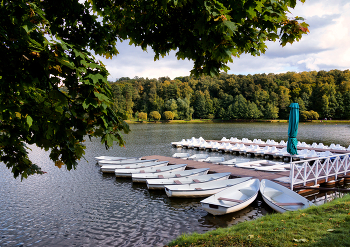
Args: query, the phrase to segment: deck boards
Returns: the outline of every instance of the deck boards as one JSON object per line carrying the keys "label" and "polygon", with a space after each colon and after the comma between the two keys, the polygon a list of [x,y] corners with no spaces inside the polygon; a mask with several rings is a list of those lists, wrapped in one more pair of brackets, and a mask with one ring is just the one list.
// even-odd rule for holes
{"label": "deck boards", "polygon": [[[256,178],[260,180],[265,179],[273,180],[278,183],[290,189],[290,184],[285,182],[277,181],[274,179],[285,177],[289,177],[289,171],[277,172],[270,172],[258,171],[250,169],[234,167],[231,166],[219,165],[211,163],[189,160],[178,158],[169,157],[157,155],[153,155],[151,156],[146,156],[141,158],[146,159],[157,159],[160,161],[169,161],[169,165],[180,164],[187,164],[187,169],[209,168],[210,169],[208,173],[217,173],[230,172],[232,177],[249,177]],[[305,185],[300,184],[298,185],[294,185],[294,190],[298,190],[298,187],[301,187]],[[324,179],[318,179],[318,185],[327,181]],[[313,186],[314,182],[310,181],[304,186]],[[328,181],[335,179],[334,175],[328,178]]]}
{"label": "deck boards", "polygon": [[[187,169],[210,168],[209,173],[217,173],[230,172],[232,177],[250,177],[257,178],[260,180],[264,179],[268,179],[272,180],[277,178],[289,176],[289,172],[277,172],[273,173],[269,172],[257,171],[249,169],[220,165],[215,164],[211,163],[188,160],[177,158],[163,156],[155,155],[150,156],[146,156],[142,159],[157,159],[160,161],[169,161],[169,165],[178,164],[187,164]],[[288,184],[284,183],[285,186],[288,186]]]}

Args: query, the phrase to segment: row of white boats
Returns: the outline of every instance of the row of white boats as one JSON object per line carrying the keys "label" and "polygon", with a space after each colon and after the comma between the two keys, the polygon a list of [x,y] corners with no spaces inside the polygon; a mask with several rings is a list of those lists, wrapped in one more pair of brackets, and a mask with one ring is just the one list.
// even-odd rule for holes
{"label": "row of white boats", "polygon": [[[257,157],[261,156],[266,158],[270,157],[284,159],[289,159],[290,155],[287,151],[287,143],[283,140],[279,142],[270,139],[265,142],[260,139],[254,139],[253,141],[246,138],[240,139],[232,137],[228,139],[224,137],[219,141],[207,141],[201,137],[197,138],[193,137],[191,139],[183,140],[179,142],[173,142],[171,143],[173,147],[182,148],[190,148],[202,150],[213,151],[246,155],[253,155]],[[322,143],[307,144],[299,141],[298,146],[301,150],[298,151],[298,155],[293,156],[293,160],[304,159],[310,159],[322,157],[328,157],[333,155],[332,150],[333,152],[342,151],[350,151],[350,144],[347,149],[339,144],[332,144],[328,147]]]}
{"label": "row of white boats", "polygon": [[191,157],[189,153],[175,153],[172,157],[180,158],[189,160],[193,160],[203,162],[213,163],[217,164],[248,169],[258,170],[259,171],[273,172],[290,171],[290,163],[286,163],[282,162],[266,160],[256,160],[252,161],[248,159],[244,158],[236,158],[227,160],[223,157],[211,157],[207,154],[197,154],[191,155]]}
{"label": "row of white boats", "polygon": [[117,177],[128,177],[132,178],[133,182],[143,182],[147,184],[148,189],[163,189],[166,193],[168,197],[209,197],[201,201],[203,209],[212,214],[217,215],[231,213],[242,209],[246,207],[254,201],[260,191],[265,202],[274,209],[279,212],[302,209],[312,205],[307,199],[279,184],[263,179],[260,183],[259,179],[253,179],[250,177],[229,179],[231,173],[218,173],[208,174],[209,168],[185,170],[187,164],[169,165],[167,161],[161,162],[154,160],[142,160],[138,158],[113,157],[107,156],[101,156],[96,158],[103,172],[114,172]]}

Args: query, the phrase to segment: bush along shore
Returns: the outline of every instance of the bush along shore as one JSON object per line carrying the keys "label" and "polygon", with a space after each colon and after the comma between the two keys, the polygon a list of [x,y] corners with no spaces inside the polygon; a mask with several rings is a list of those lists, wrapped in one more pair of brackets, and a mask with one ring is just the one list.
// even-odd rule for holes
{"label": "bush along shore", "polygon": [[284,246],[350,246],[350,195],[345,195],[344,197],[336,199],[328,203],[318,206],[313,206],[304,210],[292,211],[281,214],[271,214],[252,221],[248,221],[226,228],[221,228],[201,234],[195,233],[187,235],[182,235],[168,244],[168,246]]}

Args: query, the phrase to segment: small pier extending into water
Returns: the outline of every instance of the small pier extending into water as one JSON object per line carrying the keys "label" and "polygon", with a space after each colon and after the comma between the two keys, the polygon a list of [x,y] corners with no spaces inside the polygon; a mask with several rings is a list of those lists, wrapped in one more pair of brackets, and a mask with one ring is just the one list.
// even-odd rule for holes
{"label": "small pier extending into water", "polygon": [[188,164],[187,169],[210,168],[209,173],[230,172],[232,177],[251,177],[261,179],[259,180],[266,179],[273,180],[278,183],[293,190],[299,190],[299,188],[304,187],[318,186],[321,184],[350,177],[350,153],[340,154],[324,158],[319,158],[307,160],[290,162],[292,168],[288,171],[267,172],[248,169],[231,166],[221,165],[210,163],[163,156],[155,155],[142,157],[145,159],[157,159],[160,161],[169,161],[169,165],[176,164]]}

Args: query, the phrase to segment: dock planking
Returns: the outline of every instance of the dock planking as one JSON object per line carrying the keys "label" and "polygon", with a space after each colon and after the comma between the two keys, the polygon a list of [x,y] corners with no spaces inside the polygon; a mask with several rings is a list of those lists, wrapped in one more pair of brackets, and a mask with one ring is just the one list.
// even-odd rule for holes
{"label": "dock planking", "polygon": [[[160,161],[169,161],[169,165],[180,164],[187,164],[187,169],[209,168],[210,169],[208,173],[216,173],[231,172],[231,178],[240,177],[249,177],[256,178],[260,180],[265,179],[274,180],[274,182],[278,183],[290,189],[290,183],[278,181],[274,179],[289,177],[290,173],[289,171],[277,172],[271,172],[257,171],[252,169],[248,169],[242,168],[223,165],[214,164],[212,163],[189,160],[178,158],[169,157],[157,155],[148,156],[142,157],[142,159],[157,159]],[[306,186],[315,186],[315,183],[311,181],[312,182],[307,182],[304,186],[303,184],[295,185],[294,186],[293,190],[300,190],[299,187]],[[327,182],[327,180],[323,178],[317,180],[317,184],[321,184]],[[338,179],[334,176],[328,177],[328,181],[332,181],[334,179]],[[339,178],[347,175],[341,175],[343,176],[338,176]],[[349,175],[349,173],[346,174]]]}
{"label": "dock planking", "polygon": [[[156,155],[148,156],[142,157],[144,159],[157,159],[160,161],[169,161],[169,165],[178,164],[187,164],[187,169],[210,168],[209,173],[217,173],[230,172],[232,177],[249,177],[256,178],[260,180],[265,179],[273,180],[277,178],[285,177],[289,177],[289,171],[283,172],[266,172],[249,169],[235,167],[210,163],[183,159]],[[289,183],[279,183],[287,187],[289,187]]]}

